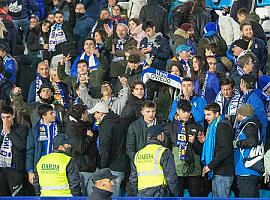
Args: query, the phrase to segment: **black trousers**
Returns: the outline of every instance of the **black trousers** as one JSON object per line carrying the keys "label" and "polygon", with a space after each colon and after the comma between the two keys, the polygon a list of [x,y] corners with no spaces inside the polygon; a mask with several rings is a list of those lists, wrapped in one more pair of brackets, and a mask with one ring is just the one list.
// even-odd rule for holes
{"label": "black trousers", "polygon": [[13,196],[23,196],[24,194],[23,186],[24,180],[24,172],[10,169],[6,168],[2,169],[0,167],[0,175],[1,183],[0,192],[0,196],[12,195]]}
{"label": "black trousers", "polygon": [[178,177],[179,183],[179,188],[180,196],[184,196],[184,190],[185,188],[188,189],[191,198],[192,197],[200,197],[201,195],[201,176],[191,176],[187,177]]}
{"label": "black trousers", "polygon": [[237,182],[239,190],[239,197],[242,198],[258,198],[260,197],[259,190],[259,183],[260,177],[256,176],[251,176],[251,175],[249,176],[237,176]]}

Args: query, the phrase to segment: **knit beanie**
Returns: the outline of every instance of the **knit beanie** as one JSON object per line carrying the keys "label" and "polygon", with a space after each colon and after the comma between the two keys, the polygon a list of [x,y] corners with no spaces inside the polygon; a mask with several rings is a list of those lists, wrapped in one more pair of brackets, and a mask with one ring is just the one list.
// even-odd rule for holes
{"label": "knit beanie", "polygon": [[186,32],[188,32],[192,27],[193,29],[192,24],[188,23],[184,23],[179,27]]}
{"label": "knit beanie", "polygon": [[264,76],[260,76],[259,79],[259,87],[264,93],[270,86],[270,76],[266,75],[262,75]]}
{"label": "knit beanie", "polygon": [[238,107],[237,114],[239,114],[246,117],[252,115],[253,115],[254,111],[252,106],[249,104],[243,104],[239,109]]}

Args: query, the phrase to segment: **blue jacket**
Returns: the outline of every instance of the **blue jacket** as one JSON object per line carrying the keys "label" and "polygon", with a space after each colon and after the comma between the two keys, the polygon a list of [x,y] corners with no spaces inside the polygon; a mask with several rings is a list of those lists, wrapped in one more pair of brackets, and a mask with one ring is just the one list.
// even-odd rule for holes
{"label": "blue jacket", "polygon": [[[192,108],[191,112],[194,118],[195,122],[199,123],[202,126],[200,127],[204,127],[204,108],[207,104],[206,100],[200,97],[195,96],[194,95],[190,101]],[[177,105],[179,101],[179,97],[178,99],[174,100],[172,104],[168,118],[171,121],[175,120],[174,119],[174,117],[177,111]]]}
{"label": "blue jacket", "polygon": [[[257,131],[259,127],[258,127],[254,118],[247,118],[241,123],[240,128],[243,129],[239,134],[237,138],[238,142],[237,143],[237,147],[234,151],[235,174],[235,175],[239,176],[244,175],[249,175],[260,176],[260,174],[259,173],[255,171],[245,167],[244,164],[243,159],[248,157],[250,151],[252,146],[256,146],[258,143],[258,135],[257,137],[258,131]],[[241,149],[243,150],[243,154],[241,153]]]}
{"label": "blue jacket", "polygon": [[[10,57],[6,56],[3,59],[4,64],[5,68],[5,72],[11,73],[8,76],[9,76],[8,78],[11,82],[15,84],[16,82],[16,63],[14,59]],[[6,77],[7,77],[7,76],[5,73]]]}
{"label": "blue jacket", "polygon": [[264,107],[265,109],[263,102],[257,94],[255,90],[252,90],[247,96],[247,97],[243,99],[243,103],[247,104],[251,104],[254,110],[254,114],[261,124],[262,128],[261,134],[262,140],[263,141],[265,142],[266,134],[266,129],[268,121],[268,119]]}
{"label": "blue jacket", "polygon": [[73,32],[74,39],[76,43],[77,48],[77,52],[79,52],[83,51],[84,41],[86,37],[87,37],[95,23],[94,20],[88,17],[86,13],[85,15],[80,18],[76,18],[76,22],[74,27]]}
{"label": "blue jacket", "polygon": [[[205,99],[207,103],[211,103],[215,101],[216,96],[220,90],[220,82],[216,74],[214,74],[210,72],[209,74],[208,72],[208,77],[206,85],[204,99]],[[202,98],[202,88],[199,93]]]}
{"label": "blue jacket", "polygon": [[35,12],[39,9],[38,8],[34,0],[8,0],[9,12],[9,13],[12,17],[13,20],[16,20],[28,18],[30,15],[30,11]]}
{"label": "blue jacket", "polygon": [[140,43],[140,49],[150,47],[151,45],[152,49],[151,56],[154,56],[153,63],[152,61],[151,67],[154,68],[165,71],[165,68],[167,64],[167,60],[170,58],[171,52],[168,40],[160,35],[160,33],[156,33],[159,34],[156,38],[154,42],[156,44],[152,44],[148,42],[148,38],[146,36]]}

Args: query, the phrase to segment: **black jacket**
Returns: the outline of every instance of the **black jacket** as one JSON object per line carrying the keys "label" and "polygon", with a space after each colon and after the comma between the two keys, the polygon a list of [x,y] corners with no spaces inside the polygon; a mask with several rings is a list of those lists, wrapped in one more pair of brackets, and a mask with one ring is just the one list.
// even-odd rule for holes
{"label": "black jacket", "polygon": [[233,149],[233,145],[234,133],[229,121],[225,119],[225,120],[221,121],[217,126],[216,135],[216,141],[214,153],[214,156],[212,160],[208,166],[210,169],[214,171],[214,175],[230,176],[234,176],[234,164]]}
{"label": "black jacket", "polygon": [[124,172],[128,169],[128,162],[127,158],[125,144],[126,146],[126,136],[128,128],[128,124],[120,118],[120,116],[114,113],[109,113],[104,116],[104,117],[100,123],[99,134],[100,148],[101,164],[101,168],[109,168],[113,171],[117,171]]}
{"label": "black jacket", "polygon": [[[11,126],[11,130],[7,137],[9,138],[12,143],[12,161],[11,166],[12,164],[12,169],[17,170],[25,170],[26,156],[26,144],[28,132],[28,128],[19,124],[15,123],[15,124]],[[2,144],[4,137],[5,136],[0,135],[0,145]],[[1,129],[0,132],[2,132],[2,120],[0,125]]]}
{"label": "black jacket", "polygon": [[98,188],[97,187],[93,187],[93,191],[91,193],[89,197],[89,200],[112,200],[111,196],[112,196],[113,193],[111,192],[106,191]]}
{"label": "black jacket", "polygon": [[90,129],[89,122],[78,121],[74,121],[76,120],[69,117],[66,120],[66,129],[65,133],[71,141],[72,143],[72,156],[76,161],[80,172],[93,172],[96,170],[98,163],[99,159],[99,155],[96,146],[96,142],[97,136],[95,135],[91,137],[87,135],[87,129]]}
{"label": "black jacket", "polygon": [[[148,188],[138,191],[138,196],[143,197],[162,197],[166,196],[167,197],[172,196],[176,196],[175,197],[179,195],[179,192],[178,177],[176,173],[175,165],[174,161],[174,157],[172,153],[169,149],[168,149],[163,152],[163,153],[160,160],[160,164],[162,167],[165,179],[167,184],[165,187],[161,185],[161,186],[154,187]],[[138,180],[136,168],[133,164],[132,167],[132,172],[130,178],[130,182],[131,182],[133,186],[137,188],[137,182]],[[155,140],[149,140],[148,139],[147,144],[157,144],[162,145],[161,141]]]}
{"label": "black jacket", "polygon": [[141,105],[144,100],[144,97],[143,99],[139,99],[139,98],[131,94],[131,95],[127,101],[126,104],[123,109],[121,115],[121,117],[127,120],[129,124],[130,124],[136,120],[141,116]]}
{"label": "black jacket", "polygon": [[149,47],[150,44],[153,44],[151,45],[152,47],[151,56],[154,56],[153,63],[152,61],[151,67],[154,68],[165,71],[165,68],[167,64],[167,60],[170,58],[171,52],[169,41],[165,38],[160,35],[160,33],[157,33],[157,35],[154,42],[153,43],[155,44],[150,43],[147,37],[143,38],[141,42],[140,43],[140,49]]}

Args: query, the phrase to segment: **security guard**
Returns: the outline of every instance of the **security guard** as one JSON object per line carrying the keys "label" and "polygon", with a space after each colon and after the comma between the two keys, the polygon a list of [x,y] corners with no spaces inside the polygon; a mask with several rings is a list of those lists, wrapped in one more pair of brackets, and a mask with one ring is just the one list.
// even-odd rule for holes
{"label": "security guard", "polygon": [[162,146],[162,141],[163,143],[165,137],[163,131],[161,127],[157,125],[154,125],[147,129],[147,145],[142,149],[137,152],[134,159],[134,164],[130,178],[130,180],[133,185],[137,185],[138,192],[138,196],[152,197],[173,196],[178,196],[179,192],[178,188],[178,178],[176,172],[173,155],[170,150]]}
{"label": "security guard", "polygon": [[53,152],[47,155],[42,157],[37,164],[37,172],[34,184],[35,190],[37,195],[44,196],[81,196],[81,192],[79,171],[75,162],[69,155],[71,147],[70,142],[64,134],[59,134],[53,138]]}

